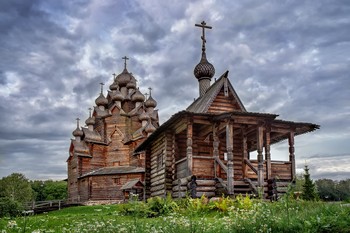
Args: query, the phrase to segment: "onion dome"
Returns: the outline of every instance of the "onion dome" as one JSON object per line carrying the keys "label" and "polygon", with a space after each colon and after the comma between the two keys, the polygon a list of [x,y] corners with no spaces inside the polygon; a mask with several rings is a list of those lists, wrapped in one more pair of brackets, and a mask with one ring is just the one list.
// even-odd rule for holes
{"label": "onion dome", "polygon": [[108,101],[103,94],[103,87],[104,83],[101,82],[100,84],[101,86],[101,90],[100,94],[98,98],[96,98],[95,102],[97,106],[104,106],[108,104]]}
{"label": "onion dome", "polygon": [[145,105],[148,109],[148,107],[153,107],[153,108],[157,106],[157,102],[151,97],[153,96],[150,96],[145,103]]}
{"label": "onion dome", "polygon": [[134,102],[144,102],[145,98],[145,97],[139,90],[138,88],[135,93],[132,95],[131,100]]}
{"label": "onion dome", "polygon": [[117,82],[115,80],[110,86],[110,90],[115,90],[119,89],[119,86]]}
{"label": "onion dome", "polygon": [[78,137],[84,136],[83,135],[83,131],[80,129],[79,124],[79,120],[81,119],[77,118],[76,121],[77,119],[77,128],[72,132],[73,136]]}
{"label": "onion dome", "polygon": [[129,82],[127,83],[126,87],[129,89],[136,89],[136,80],[132,74],[133,73],[130,73],[131,77]]}
{"label": "onion dome", "polygon": [[98,98],[96,98],[95,102],[97,106],[102,106],[102,105],[104,106],[108,104],[108,100],[106,99],[102,93],[101,92]]}
{"label": "onion dome", "polygon": [[146,126],[145,131],[147,133],[153,133],[156,129],[150,121],[149,124]]}
{"label": "onion dome", "polygon": [[94,118],[90,116],[85,122],[86,125],[94,125],[95,123],[95,119]]}
{"label": "onion dome", "polygon": [[126,70],[128,69],[124,68],[123,72],[116,77],[116,81],[117,81],[120,87],[123,87],[127,85],[131,79],[131,74]]}
{"label": "onion dome", "polygon": [[89,118],[85,121],[86,125],[94,125],[95,123],[95,118],[93,118],[91,114],[92,108],[89,108]]}
{"label": "onion dome", "polygon": [[206,54],[205,52],[202,52],[202,56],[201,60],[196,66],[194,70],[194,74],[197,79],[200,79],[205,77],[207,78],[211,78],[213,77],[215,73],[215,69],[213,65],[207,61]]}
{"label": "onion dome", "polygon": [[153,108],[157,106],[157,102],[152,98],[151,94],[152,88],[149,88],[149,97],[146,101],[145,103],[145,107],[153,107]]}
{"label": "onion dome", "polygon": [[205,34],[205,29],[212,29],[212,27],[211,26],[207,26],[205,21],[203,21],[199,24],[195,24],[195,26],[202,28],[202,37],[201,35],[202,43],[202,56],[200,61],[196,66],[194,70],[194,74],[196,78],[200,80],[202,78],[210,78],[210,79],[214,76],[215,72],[215,70],[214,66],[210,63],[208,61],[206,57],[206,50],[205,45],[206,41]]}
{"label": "onion dome", "polygon": [[150,118],[150,116],[145,112],[141,113],[139,116],[139,120],[142,121],[146,121],[147,119],[147,122]]}
{"label": "onion dome", "polygon": [[112,100],[115,101],[123,101],[124,99],[124,97],[122,93],[117,89],[118,90],[113,91],[113,93]]}

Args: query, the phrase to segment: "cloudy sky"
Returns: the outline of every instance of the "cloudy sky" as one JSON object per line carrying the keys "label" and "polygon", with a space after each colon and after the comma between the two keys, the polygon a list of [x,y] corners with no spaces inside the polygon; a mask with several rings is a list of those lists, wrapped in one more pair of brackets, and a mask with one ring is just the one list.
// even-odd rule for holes
{"label": "cloudy sky", "polygon": [[[88,108],[93,106],[100,90],[99,83],[111,84],[113,73],[121,73],[123,66],[122,56],[129,56],[128,69],[137,78],[141,91],[146,92],[148,87],[153,87],[153,97],[157,100],[161,122],[165,121],[173,114],[186,108],[198,95],[198,85],[193,73],[194,66],[199,62],[201,49],[200,30],[193,25],[204,20],[214,28],[207,32],[207,58],[216,68],[215,78],[229,70],[229,78],[248,111],[280,114],[279,119],[316,123],[322,127],[315,132],[296,137],[296,159],[299,172],[307,162],[313,178],[350,179],[350,1],[230,1],[206,0],[202,1],[110,0],[81,0],[63,1],[31,0],[2,0],[0,7],[0,178],[15,172],[24,173],[28,179],[66,179],[66,160],[76,116],[85,120],[88,116]],[[273,145],[272,159],[288,159],[288,148],[286,143]]]}

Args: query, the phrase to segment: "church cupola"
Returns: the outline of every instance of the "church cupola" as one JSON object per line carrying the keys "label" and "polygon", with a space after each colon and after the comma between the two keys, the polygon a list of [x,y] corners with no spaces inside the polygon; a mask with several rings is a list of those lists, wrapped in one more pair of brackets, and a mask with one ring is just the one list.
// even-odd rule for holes
{"label": "church cupola", "polygon": [[145,97],[139,90],[138,88],[133,95],[132,94],[131,100],[136,103],[136,107],[138,107],[141,103],[145,101]]}
{"label": "church cupola", "polygon": [[82,130],[80,129],[79,122],[80,119],[78,118],[76,118],[77,122],[77,127],[72,133],[75,138],[76,141],[79,142],[80,142],[81,138],[83,135],[84,134]]}
{"label": "church cupola", "polygon": [[206,50],[205,45],[206,41],[205,36],[205,29],[211,29],[212,27],[206,25],[205,21],[204,21],[200,24],[195,24],[195,26],[203,28],[202,29],[202,37],[201,35],[202,43],[202,54],[200,62],[197,64],[194,70],[194,74],[197,79],[198,79],[199,85],[199,90],[200,96],[203,96],[209,88],[211,79],[214,75],[215,74],[215,70],[214,66],[210,63],[208,61],[206,57]]}
{"label": "church cupola", "polygon": [[151,136],[149,135],[152,134],[156,129],[151,122],[152,121],[149,121],[147,127],[146,125],[145,131],[147,134],[147,136]]}
{"label": "church cupola", "polygon": [[154,109],[157,105],[157,102],[153,99],[151,94],[152,88],[149,88],[149,97],[145,102],[145,107],[147,108],[147,112],[150,113],[152,113]]}
{"label": "church cupola", "polygon": [[120,90],[124,97],[126,97],[128,93],[127,92],[127,84],[132,80],[132,76],[128,71],[126,67],[127,65],[126,61],[130,58],[126,57],[121,58],[125,60],[124,63],[124,69],[121,74],[118,75],[115,79],[118,84],[120,88]]}
{"label": "church cupola", "polygon": [[101,92],[98,98],[96,98],[95,102],[98,107],[103,111],[105,110],[105,107],[108,103],[108,101],[103,94],[103,87],[104,83],[100,83],[101,87]]}
{"label": "church cupola", "polygon": [[89,117],[85,122],[88,127],[89,131],[93,131],[93,125],[95,124],[95,120],[92,116],[91,114],[92,108],[89,108]]}
{"label": "church cupola", "polygon": [[113,74],[114,80],[113,78],[114,82],[110,85],[110,90],[115,91],[113,90],[118,90],[119,88],[118,82],[116,80],[116,74]]}

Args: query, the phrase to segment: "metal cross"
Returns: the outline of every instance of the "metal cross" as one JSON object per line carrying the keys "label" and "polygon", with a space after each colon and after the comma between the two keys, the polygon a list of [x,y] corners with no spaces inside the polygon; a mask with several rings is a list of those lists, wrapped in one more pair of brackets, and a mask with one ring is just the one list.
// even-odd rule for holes
{"label": "metal cross", "polygon": [[150,94],[147,93],[143,94],[147,97],[145,98],[148,99],[148,95]]}
{"label": "metal cross", "polygon": [[98,84],[102,85],[101,86],[101,95],[103,92],[103,87],[104,83],[102,82]]}
{"label": "metal cross", "polygon": [[149,89],[149,95],[151,96],[152,87],[151,89],[151,87],[147,88]]}
{"label": "metal cross", "polygon": [[124,67],[126,70],[126,63],[127,65],[126,61],[130,59],[129,58],[125,56],[121,58],[124,60]]}
{"label": "metal cross", "polygon": [[89,117],[91,117],[91,114],[92,108],[90,108],[92,107],[88,108],[89,112]]}
{"label": "metal cross", "polygon": [[113,75],[113,79],[115,82],[116,74],[115,73],[111,74]]}
{"label": "metal cross", "polygon": [[203,28],[202,29],[202,37],[201,35],[202,43],[202,50],[204,53],[205,49],[205,45],[206,41],[205,36],[205,29],[212,29],[212,27],[211,26],[207,26],[205,21],[202,21],[201,24],[195,24],[195,26]]}

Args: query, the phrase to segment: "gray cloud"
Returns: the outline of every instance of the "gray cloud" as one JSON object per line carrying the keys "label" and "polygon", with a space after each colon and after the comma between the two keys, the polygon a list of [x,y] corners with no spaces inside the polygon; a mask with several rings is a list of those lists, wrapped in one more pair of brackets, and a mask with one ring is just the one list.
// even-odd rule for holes
{"label": "gray cloud", "polygon": [[[75,127],[74,119],[79,116],[84,121],[100,90],[98,82],[105,82],[104,93],[112,81],[112,73],[121,73],[123,66],[122,56],[129,55],[128,70],[134,74],[142,92],[147,92],[149,86],[153,87],[153,95],[157,101],[162,123],[178,111],[187,107],[198,95],[198,84],[193,75],[193,69],[200,59],[200,29],[193,26],[204,19],[214,28],[207,33],[207,58],[216,68],[216,78],[229,69],[230,79],[247,109],[254,112],[267,112],[280,114],[280,118],[288,120],[313,122],[321,125],[321,131],[296,137],[296,155],[298,169],[302,169],[305,158],[309,163],[313,177],[349,178],[349,174],[341,168],[349,156],[350,125],[349,92],[350,81],[348,77],[350,64],[349,54],[350,50],[349,15],[350,5],[348,1],[323,1],[314,2],[280,1],[246,1],[242,2],[226,1],[180,1],[175,4],[171,1],[60,1],[50,2],[37,0],[32,1],[1,1],[0,6],[0,29],[2,33],[0,55],[0,177],[15,172],[22,172],[32,179],[63,178],[67,175],[65,161],[68,156],[69,139]],[[282,143],[274,145],[275,157],[286,157],[289,148]],[[323,161],[333,166],[321,166]],[[47,166],[38,166],[43,160]]]}

